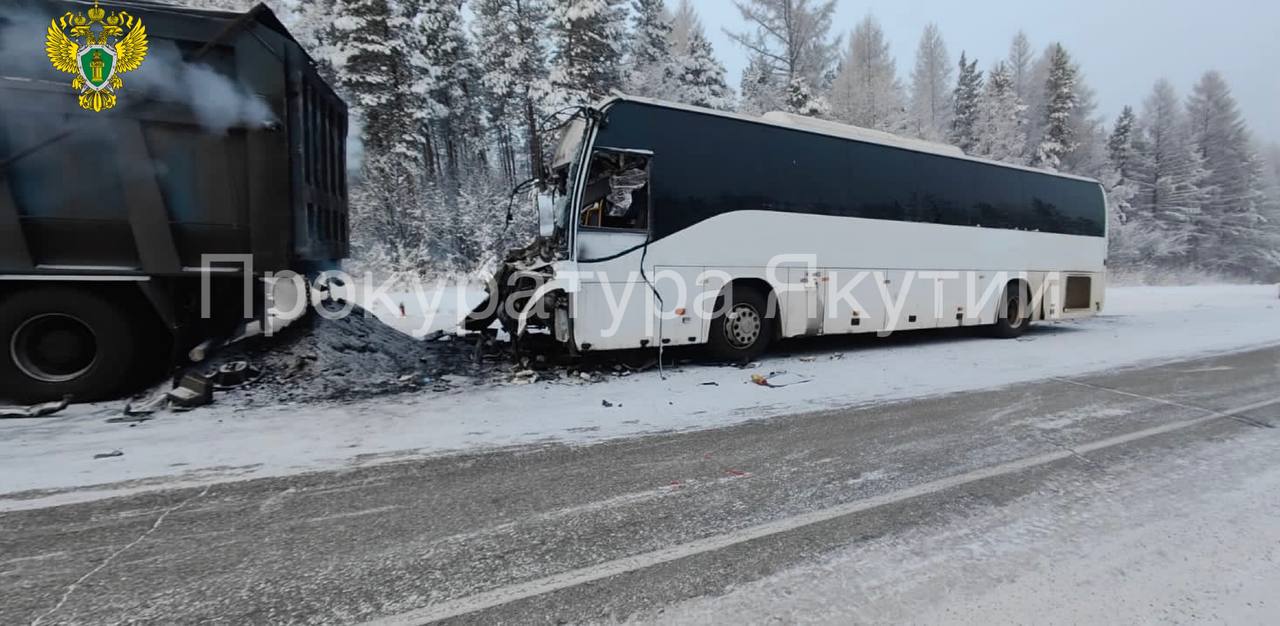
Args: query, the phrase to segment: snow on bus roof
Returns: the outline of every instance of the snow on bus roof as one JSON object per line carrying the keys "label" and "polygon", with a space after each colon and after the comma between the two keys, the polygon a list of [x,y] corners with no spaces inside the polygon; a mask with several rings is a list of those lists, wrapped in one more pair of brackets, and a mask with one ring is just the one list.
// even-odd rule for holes
{"label": "snow on bus roof", "polygon": [[729,118],[752,123],[769,125],[869,143],[987,164],[991,165],[1091,183],[1100,184],[1096,179],[1020,165],[1011,164],[969,155],[957,146],[900,136],[889,133],[831,121],[782,112],[768,112],[761,117],[712,109],[691,105],[619,93],[605,99],[595,108],[603,110],[615,102],[626,101]]}

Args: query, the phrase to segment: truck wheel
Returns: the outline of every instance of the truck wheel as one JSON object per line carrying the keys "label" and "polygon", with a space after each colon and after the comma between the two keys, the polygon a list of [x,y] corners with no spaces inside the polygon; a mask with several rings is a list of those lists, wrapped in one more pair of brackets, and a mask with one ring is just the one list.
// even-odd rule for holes
{"label": "truck wheel", "polygon": [[769,313],[767,297],[758,290],[747,286],[734,286],[727,294],[732,300],[727,307],[717,303],[717,309],[725,309],[711,321],[708,345],[712,357],[718,360],[733,362],[747,362],[764,354],[772,341],[774,333],[774,318]]}
{"label": "truck wheel", "polygon": [[0,395],[29,403],[49,401],[69,396],[78,401],[105,399],[123,391],[135,371],[136,361],[136,331],[120,307],[93,293],[63,288],[47,288],[13,294],[0,303]]}
{"label": "truck wheel", "polygon": [[1025,288],[1019,283],[1012,283],[1006,287],[1001,302],[1001,307],[998,311],[995,323],[989,327],[989,332],[993,337],[1007,339],[1021,337],[1031,325],[1032,313]]}

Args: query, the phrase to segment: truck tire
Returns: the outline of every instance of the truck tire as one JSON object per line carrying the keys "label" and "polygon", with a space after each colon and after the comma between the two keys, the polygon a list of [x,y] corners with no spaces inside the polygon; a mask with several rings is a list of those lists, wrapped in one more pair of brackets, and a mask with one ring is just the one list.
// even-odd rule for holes
{"label": "truck tire", "polygon": [[12,294],[0,302],[0,395],[27,403],[43,402],[69,397],[77,401],[104,400],[124,391],[137,369],[137,332],[124,308],[90,291],[58,287],[44,288]]}
{"label": "truck tire", "polygon": [[726,307],[717,302],[717,309],[724,309],[711,322],[708,343],[709,352],[715,360],[731,362],[749,362],[765,353],[774,337],[774,317],[769,314],[768,297],[757,289],[749,286],[734,286],[725,293],[732,300]]}
{"label": "truck tire", "polygon": [[1010,339],[1020,337],[1025,333],[1032,323],[1032,313],[1029,301],[1029,295],[1025,286],[1020,283],[1012,283],[1006,287],[1001,300],[1001,307],[998,311],[995,323],[988,328],[989,334],[995,338]]}

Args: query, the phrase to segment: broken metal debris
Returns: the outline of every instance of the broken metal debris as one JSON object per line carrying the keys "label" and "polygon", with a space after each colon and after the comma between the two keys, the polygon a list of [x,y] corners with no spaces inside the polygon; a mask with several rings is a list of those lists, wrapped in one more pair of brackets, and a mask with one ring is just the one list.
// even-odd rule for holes
{"label": "broken metal debris", "polygon": [[25,407],[11,408],[0,408],[0,418],[38,418],[50,416],[65,410],[70,405],[70,398],[65,396],[62,400]]}
{"label": "broken metal debris", "polygon": [[218,390],[232,389],[254,382],[261,376],[261,371],[251,365],[246,361],[233,361],[219,366],[212,376]]}
{"label": "broken metal debris", "polygon": [[182,376],[173,389],[167,395],[173,409],[178,411],[187,410],[211,404],[213,399],[214,384],[210,377],[194,372],[188,372]]}

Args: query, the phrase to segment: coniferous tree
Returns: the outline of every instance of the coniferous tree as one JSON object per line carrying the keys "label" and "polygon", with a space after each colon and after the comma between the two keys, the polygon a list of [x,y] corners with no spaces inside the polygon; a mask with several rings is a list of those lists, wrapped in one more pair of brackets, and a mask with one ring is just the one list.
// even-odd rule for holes
{"label": "coniferous tree", "polygon": [[751,57],[741,79],[740,86],[741,100],[740,107],[743,112],[757,115],[786,108],[786,97],[787,85],[780,82],[784,79],[775,73],[767,61],[760,54]]}
{"label": "coniferous tree", "polygon": [[1078,100],[1076,88],[1076,71],[1068,53],[1062,45],[1058,44],[1051,47],[1049,55],[1049,73],[1045,85],[1045,105],[1044,132],[1036,151],[1035,164],[1050,169],[1059,169],[1062,165],[1063,157],[1076,148],[1075,128],[1072,122]]}
{"label": "coniferous tree", "polygon": [[413,119],[421,130],[427,174],[448,194],[455,194],[463,171],[476,151],[472,146],[481,133],[478,121],[480,117],[477,95],[479,69],[465,33],[460,3],[456,0],[400,0],[402,15],[399,22],[409,38],[408,59],[412,74],[411,88],[419,107],[405,112],[407,118]]}
{"label": "coniferous tree", "polygon": [[1190,140],[1205,171],[1202,187],[1204,201],[1201,210],[1195,217],[1196,228],[1195,247],[1200,251],[1199,260],[1205,269],[1216,273],[1238,276],[1270,272],[1280,255],[1274,248],[1276,240],[1262,213],[1265,198],[1262,177],[1262,163],[1254,151],[1250,134],[1227,84],[1219,73],[1210,70],[1196,85],[1186,104]]}
{"label": "coniferous tree", "polygon": [[1201,209],[1203,196],[1200,186],[1204,173],[1189,137],[1184,116],[1173,86],[1166,80],[1156,82],[1152,93],[1145,102],[1140,122],[1140,133],[1134,144],[1128,168],[1132,171],[1136,193],[1133,199],[1133,213],[1136,218],[1145,220],[1161,233],[1170,257],[1165,263],[1177,261],[1196,263],[1192,248],[1194,219]]}
{"label": "coniferous tree", "polygon": [[555,45],[550,80],[552,87],[551,100],[561,106],[574,106],[594,103],[622,87],[622,62],[625,49],[627,9],[622,0],[552,0],[551,31]]}
{"label": "coniferous tree", "polygon": [[748,31],[729,34],[730,38],[747,50],[750,61],[748,71],[744,73],[742,91],[745,109],[752,112],[762,112],[802,100],[806,107],[818,101],[814,95],[819,90],[825,89],[830,69],[838,56],[839,38],[832,39],[829,34],[837,0],[734,0],[734,4],[749,27]]}
{"label": "coniferous tree", "polygon": [[988,74],[985,90],[980,101],[975,137],[974,153],[980,156],[1008,163],[1021,164],[1024,151],[1025,132],[1022,127],[1024,106],[1019,100],[1014,88],[1012,76],[1006,64],[1000,61]]}
{"label": "coniferous tree", "polygon": [[910,130],[916,136],[933,141],[945,141],[952,110],[951,95],[952,87],[951,83],[952,69],[949,54],[940,32],[935,24],[929,24],[922,35],[917,50],[915,65],[911,75],[910,120]]}
{"label": "coniferous tree", "polygon": [[705,38],[705,31],[701,20],[692,4],[691,0],[680,0],[671,20],[670,47],[674,52],[688,49],[689,41],[693,32],[702,32]]}
{"label": "coniferous tree", "polygon": [[1136,116],[1132,107],[1126,105],[1117,118],[1113,130],[1108,139],[1107,144],[1108,157],[1112,166],[1123,176],[1128,177],[1128,169],[1133,150],[1133,138],[1135,131]]}
{"label": "coniferous tree", "polygon": [[1086,83],[1083,73],[1077,64],[1074,69],[1076,78],[1074,90],[1076,103],[1072,111],[1070,123],[1073,140],[1073,148],[1064,154],[1059,169],[1068,173],[1102,179],[1108,169],[1106,144],[1107,134],[1103,119],[1097,112],[1096,92]]}
{"label": "coniferous tree", "polygon": [[[543,163],[543,148],[539,122],[545,114],[542,104],[549,89],[546,77],[546,49],[543,43],[546,32],[547,9],[544,0],[474,0],[474,38],[480,73],[480,81],[486,95],[498,145],[502,167],[509,181],[525,176],[537,175]],[[523,153],[523,159],[517,159],[517,153]],[[518,140],[518,134],[522,129],[523,137]]]}
{"label": "coniferous tree", "polygon": [[980,102],[983,86],[982,72],[977,69],[977,60],[968,61],[966,53],[962,52],[959,63],[959,73],[953,99],[953,116],[949,141],[966,152],[974,151],[977,141],[977,128],[980,109]]}
{"label": "coniferous tree", "polygon": [[670,92],[667,96],[676,101],[694,105],[723,110],[731,110],[734,105],[733,94],[726,83],[724,66],[715,58],[713,48],[699,27],[688,33],[686,49],[679,53],[670,67],[665,81],[670,87]]}
{"label": "coniferous tree", "polygon": [[872,129],[894,132],[902,131],[904,124],[905,100],[902,87],[896,76],[895,62],[879,23],[871,16],[867,16],[855,28],[833,84],[830,99],[833,117],[843,122]]}
{"label": "coniferous tree", "polygon": [[628,61],[627,91],[632,94],[647,97],[664,97],[669,87],[664,81],[671,72],[674,57],[671,40],[672,26],[671,19],[666,10],[663,0],[633,0],[634,17]]}
{"label": "coniferous tree", "polygon": [[1033,88],[1032,76],[1034,61],[1034,53],[1027,35],[1021,29],[1015,36],[1010,47],[1007,63],[1015,93],[1021,101],[1025,103],[1029,101]]}

